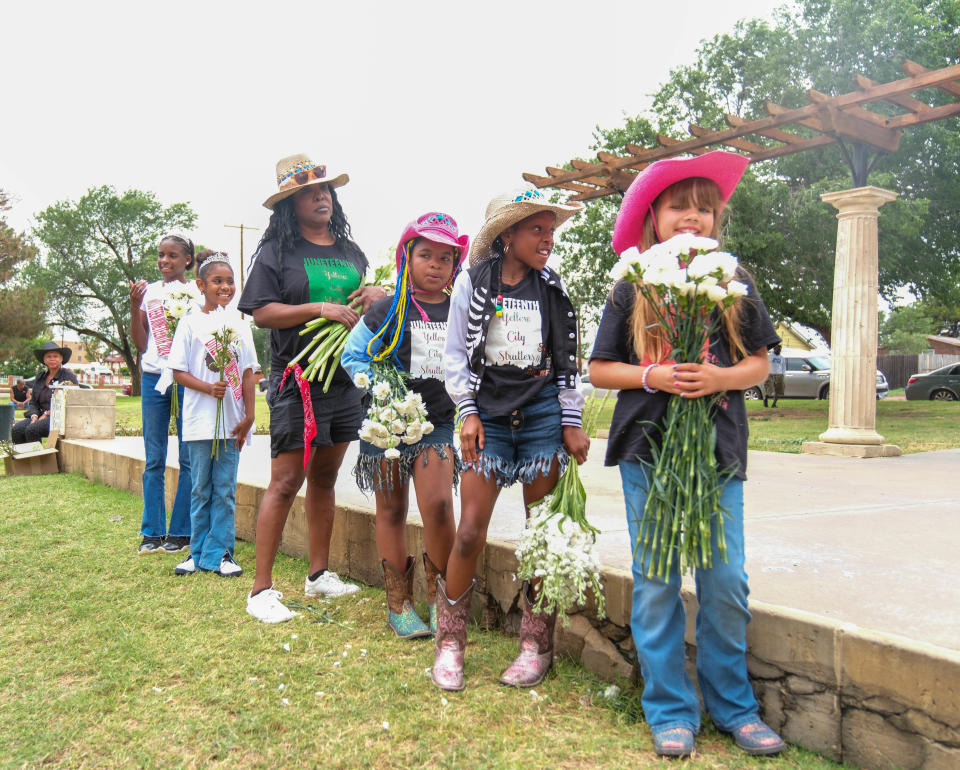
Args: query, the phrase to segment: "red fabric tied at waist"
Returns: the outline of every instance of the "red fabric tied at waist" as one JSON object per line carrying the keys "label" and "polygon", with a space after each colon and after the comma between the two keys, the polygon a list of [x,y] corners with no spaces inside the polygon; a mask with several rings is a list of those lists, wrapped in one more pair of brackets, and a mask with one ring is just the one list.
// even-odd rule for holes
{"label": "red fabric tied at waist", "polygon": [[304,426],[303,430],[304,446],[304,466],[306,470],[309,460],[312,440],[317,435],[316,423],[313,408],[309,382],[303,378],[303,372],[299,364],[293,364],[286,367],[283,374],[277,393],[281,393],[289,373],[293,370],[295,382],[300,391],[304,413]]}

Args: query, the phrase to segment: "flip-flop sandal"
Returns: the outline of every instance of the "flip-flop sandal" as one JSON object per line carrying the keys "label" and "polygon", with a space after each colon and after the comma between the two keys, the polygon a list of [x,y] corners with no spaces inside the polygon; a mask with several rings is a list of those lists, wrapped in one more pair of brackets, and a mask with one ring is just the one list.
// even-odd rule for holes
{"label": "flip-flop sandal", "polygon": [[732,732],[736,745],[742,750],[751,755],[759,756],[776,754],[785,750],[787,746],[780,736],[760,719],[737,728]]}
{"label": "flip-flop sandal", "polygon": [[655,753],[660,756],[671,757],[686,757],[694,752],[694,732],[686,727],[675,727],[656,730],[652,732]]}

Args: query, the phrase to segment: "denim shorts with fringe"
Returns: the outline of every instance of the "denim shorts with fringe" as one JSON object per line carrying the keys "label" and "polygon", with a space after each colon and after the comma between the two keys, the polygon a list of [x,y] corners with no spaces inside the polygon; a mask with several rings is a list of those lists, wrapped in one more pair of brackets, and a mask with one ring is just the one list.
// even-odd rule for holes
{"label": "denim shorts with fringe", "polygon": [[555,458],[559,464],[560,474],[564,472],[569,461],[569,455],[563,443],[560,406],[556,388],[548,385],[535,399],[503,416],[492,416],[481,409],[479,415],[484,429],[485,441],[477,462],[468,467],[488,479],[492,473],[495,477],[499,488],[509,487],[518,481],[525,484],[548,474]]}
{"label": "denim shorts with fringe", "polygon": [[429,458],[428,449],[433,448],[441,459],[446,460],[451,454],[453,461],[453,488],[458,488],[459,478],[463,466],[459,454],[453,444],[453,431],[454,427],[452,423],[441,423],[434,426],[434,430],[413,445],[402,444],[398,449],[402,455],[393,463],[397,470],[397,474],[389,473],[384,475],[382,466],[385,450],[364,441],[360,441],[359,454],[353,472],[357,484],[361,491],[368,494],[373,492],[394,489],[394,479],[398,478],[401,485],[407,483],[411,477],[415,461],[422,456],[422,466],[426,468]]}

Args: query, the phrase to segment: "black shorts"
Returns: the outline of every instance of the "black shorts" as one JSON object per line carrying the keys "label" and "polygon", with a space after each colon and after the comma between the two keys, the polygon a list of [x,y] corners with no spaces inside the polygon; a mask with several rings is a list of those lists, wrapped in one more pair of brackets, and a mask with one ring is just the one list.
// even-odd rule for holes
{"label": "black shorts", "polygon": [[[320,447],[357,440],[363,417],[362,399],[363,393],[352,385],[340,386],[334,385],[326,395],[315,385],[312,389],[312,402],[316,424],[317,433],[311,442],[311,446]],[[299,390],[292,376],[288,376],[281,393],[275,393],[281,379],[279,375],[271,374],[267,400],[270,410],[271,457],[276,458],[279,453],[304,449],[303,433],[304,421],[303,404]]]}

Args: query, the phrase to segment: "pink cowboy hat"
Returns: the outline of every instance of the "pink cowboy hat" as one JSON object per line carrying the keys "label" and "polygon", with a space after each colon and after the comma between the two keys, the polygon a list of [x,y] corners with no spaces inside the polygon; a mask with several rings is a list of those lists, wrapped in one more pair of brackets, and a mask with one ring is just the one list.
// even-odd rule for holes
{"label": "pink cowboy hat", "polygon": [[420,237],[435,242],[447,245],[459,250],[457,263],[452,274],[456,276],[457,270],[467,255],[469,243],[469,236],[459,234],[457,222],[450,215],[440,212],[428,212],[406,225],[396,250],[396,265],[399,272],[406,245],[410,240]]}
{"label": "pink cowboy hat", "polygon": [[714,181],[720,189],[722,205],[727,203],[750,161],[748,157],[734,153],[718,150],[689,158],[674,158],[656,162],[645,168],[632,183],[625,194],[615,224],[613,238],[613,249],[619,255],[628,248],[638,246],[642,236],[644,223],[656,198],[671,185],[687,178],[700,177]]}

